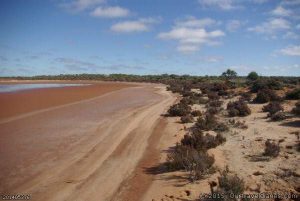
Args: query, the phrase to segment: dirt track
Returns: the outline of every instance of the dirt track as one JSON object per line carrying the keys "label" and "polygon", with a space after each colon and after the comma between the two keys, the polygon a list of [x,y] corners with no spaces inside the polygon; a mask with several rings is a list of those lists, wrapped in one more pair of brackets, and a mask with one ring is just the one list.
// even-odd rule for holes
{"label": "dirt track", "polygon": [[112,200],[118,191],[122,190],[122,186],[132,174],[145,152],[154,129],[158,123],[161,115],[176,99],[170,93],[166,92],[162,86],[154,85],[143,85],[136,87],[131,87],[108,93],[101,96],[76,102],[45,109],[0,123],[0,157],[5,162],[0,164],[0,177],[1,181],[0,188],[0,193],[7,193],[30,194],[33,201],[34,200]]}

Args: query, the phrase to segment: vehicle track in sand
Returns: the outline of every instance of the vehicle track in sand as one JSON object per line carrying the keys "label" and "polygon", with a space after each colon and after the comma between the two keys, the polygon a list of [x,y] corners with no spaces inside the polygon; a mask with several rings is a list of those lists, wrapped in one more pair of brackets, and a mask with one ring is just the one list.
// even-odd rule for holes
{"label": "vehicle track in sand", "polygon": [[51,109],[0,124],[1,136],[0,156],[8,162],[0,165],[2,183],[0,187],[0,192],[8,193],[31,194],[32,200],[112,200],[123,183],[133,174],[137,165],[146,152],[145,152],[154,129],[159,122],[160,117],[173,102],[176,98],[170,93],[165,91],[165,87],[158,85],[143,85],[138,87],[131,87],[112,92],[106,95]]}

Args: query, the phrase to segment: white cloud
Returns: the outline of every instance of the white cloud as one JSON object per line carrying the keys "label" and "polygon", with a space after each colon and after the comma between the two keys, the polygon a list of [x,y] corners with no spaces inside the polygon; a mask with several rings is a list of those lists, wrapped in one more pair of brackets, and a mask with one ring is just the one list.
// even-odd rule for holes
{"label": "white cloud", "polygon": [[103,3],[106,1],[104,0],[73,0],[73,1],[66,3],[62,3],[61,6],[71,11],[75,12],[84,10]]}
{"label": "white cloud", "polygon": [[257,26],[248,28],[248,31],[252,31],[258,33],[263,33],[272,34],[278,31],[280,31],[290,29],[290,24],[287,20],[280,18],[273,18],[275,19],[270,19],[267,21]]}
{"label": "white cloud", "polygon": [[206,56],[201,58],[200,57],[200,61],[202,61],[210,63],[216,63],[222,61],[224,58],[220,56]]}
{"label": "white cloud", "polygon": [[169,40],[174,40],[178,41],[179,45],[178,44],[177,50],[181,52],[189,52],[198,51],[200,48],[200,46],[205,44],[210,45],[214,45],[219,43],[215,40],[225,35],[224,31],[219,30],[215,30],[210,32],[205,30],[204,28],[200,28],[180,27],[174,27],[168,32],[164,32],[159,34],[158,36],[160,39]]}
{"label": "white cloud", "polygon": [[130,12],[128,9],[122,8],[118,6],[113,6],[115,7],[98,7],[93,11],[90,14],[95,17],[112,18],[126,17],[127,16],[131,13]]}
{"label": "white cloud", "polygon": [[198,19],[192,16],[191,16],[189,17],[188,17],[183,20],[176,21],[175,24],[178,27],[192,27],[196,28],[196,27],[200,28],[201,27],[205,27],[219,24],[221,22],[217,22],[216,20],[209,18]]}
{"label": "white cloud", "polygon": [[280,51],[283,55],[294,56],[300,56],[300,44],[299,46],[293,45],[291,46],[289,46],[280,50]]}
{"label": "white cloud", "polygon": [[285,33],[283,37],[285,39],[299,39],[300,37],[299,35],[294,32],[288,31],[290,32]]}
{"label": "white cloud", "polygon": [[293,13],[291,10],[287,9],[283,8],[285,7],[280,6],[276,7],[273,11],[271,11],[272,16],[273,15],[287,17],[287,16],[291,16]]}
{"label": "white cloud", "polygon": [[241,21],[237,20],[231,20],[226,24],[226,28],[227,30],[232,32],[235,31],[242,25]]}
{"label": "white cloud", "polygon": [[234,6],[234,1],[232,0],[198,0],[199,3],[204,7],[214,7],[224,10],[231,10],[239,7],[235,5]]}
{"label": "white cloud", "polygon": [[280,3],[283,5],[292,6],[296,5],[300,5],[300,0],[284,0]]}
{"label": "white cloud", "polygon": [[138,32],[142,32],[149,31],[153,23],[157,23],[158,21],[157,19],[151,18],[142,18],[142,19],[130,21],[125,21],[117,23],[111,26],[111,31],[121,33],[127,33]]}
{"label": "white cloud", "polygon": [[179,45],[177,48],[177,51],[184,53],[189,53],[198,51],[200,48],[199,46],[195,45],[191,45],[181,44],[183,45]]}
{"label": "white cloud", "polygon": [[253,0],[254,3],[256,3],[260,4],[268,2],[270,0]]}

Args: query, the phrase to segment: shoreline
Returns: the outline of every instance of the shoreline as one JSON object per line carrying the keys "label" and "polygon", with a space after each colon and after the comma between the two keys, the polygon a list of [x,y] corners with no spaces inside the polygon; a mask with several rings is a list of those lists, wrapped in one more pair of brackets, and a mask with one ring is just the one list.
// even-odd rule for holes
{"label": "shoreline", "polygon": [[[31,200],[72,200],[80,198],[84,200],[90,200],[95,197],[101,197],[106,200],[114,199],[118,190],[122,188],[130,176],[138,173],[142,161],[146,161],[153,154],[151,150],[157,142],[156,136],[163,134],[156,131],[160,128],[161,115],[173,102],[175,98],[161,86],[155,85],[143,85],[132,87],[122,85],[122,89],[111,91],[102,95],[72,103],[50,108],[21,118],[0,124],[0,157],[7,162],[0,165],[2,183],[0,187],[0,192],[9,194],[16,193],[31,194]],[[141,189],[140,193],[145,192],[153,180],[151,178],[146,185]],[[152,158],[150,162],[158,162]],[[136,188],[136,184],[131,187]]]}
{"label": "shoreline", "polygon": [[[0,107],[1,111],[0,116],[0,120],[4,121],[3,120],[21,115],[32,112],[62,105],[71,103],[83,100],[92,98],[103,95],[107,93],[125,88],[138,86],[137,85],[124,83],[108,83],[94,84],[90,83],[90,85],[74,86],[68,86],[48,88],[43,88],[29,89],[11,92],[6,92],[0,93]],[[19,82],[20,84],[27,82]],[[34,83],[40,83],[39,81]]]}

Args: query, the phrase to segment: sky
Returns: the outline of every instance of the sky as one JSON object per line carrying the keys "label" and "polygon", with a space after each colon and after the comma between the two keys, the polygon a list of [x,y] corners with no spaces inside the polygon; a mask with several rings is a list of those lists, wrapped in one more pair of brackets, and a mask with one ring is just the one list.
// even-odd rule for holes
{"label": "sky", "polygon": [[23,76],[92,73],[108,74],[115,73],[138,74],[162,74],[219,75],[228,68],[235,70],[240,75],[246,75],[251,71],[256,71],[259,75],[276,76],[300,76],[300,0],[42,0],[0,0],[0,76]]}

